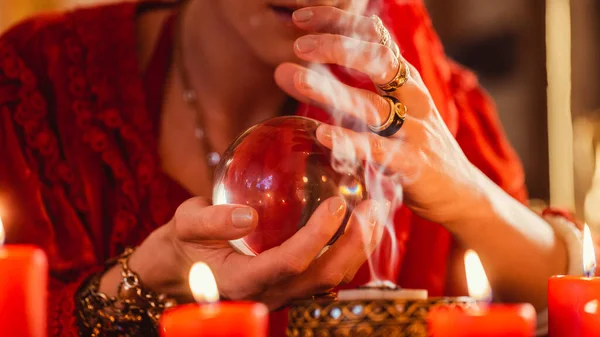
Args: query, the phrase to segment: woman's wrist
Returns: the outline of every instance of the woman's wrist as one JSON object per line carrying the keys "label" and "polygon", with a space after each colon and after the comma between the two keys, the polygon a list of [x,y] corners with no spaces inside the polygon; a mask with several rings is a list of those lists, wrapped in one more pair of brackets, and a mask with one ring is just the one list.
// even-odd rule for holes
{"label": "woman's wrist", "polygon": [[115,265],[116,266],[109,267],[100,277],[98,291],[105,294],[108,296],[113,297],[117,295],[117,290],[119,285],[122,280],[121,274],[119,266]]}
{"label": "woman's wrist", "polygon": [[545,221],[549,224],[557,235],[565,245],[568,256],[568,260],[567,269],[561,274],[581,276],[585,274],[583,256],[583,232],[578,227],[576,223],[566,216],[559,214],[548,212],[544,212],[543,217]]}
{"label": "woman's wrist", "polygon": [[166,225],[153,232],[136,250],[129,259],[129,266],[139,277],[145,287],[159,293],[167,294],[179,301],[186,301],[190,296],[189,286],[184,282],[187,278],[187,269],[182,264],[176,254],[173,240],[169,235]]}
{"label": "woman's wrist", "polygon": [[449,231],[458,236],[463,232],[470,232],[478,229],[477,227],[492,216],[495,212],[502,211],[497,208],[503,204],[497,202],[502,196],[503,192],[478,169],[473,167],[472,180],[466,188],[464,188],[456,203],[452,205],[453,209],[452,216],[446,221],[442,223]]}

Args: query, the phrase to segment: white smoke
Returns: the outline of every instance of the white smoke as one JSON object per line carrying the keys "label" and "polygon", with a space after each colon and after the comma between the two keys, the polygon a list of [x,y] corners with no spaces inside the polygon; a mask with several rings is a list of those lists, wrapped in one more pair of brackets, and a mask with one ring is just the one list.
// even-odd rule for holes
{"label": "white smoke", "polygon": [[[394,215],[403,202],[403,189],[399,181],[405,177],[399,177],[387,171],[385,164],[397,159],[397,154],[402,151],[401,147],[384,149],[389,153],[389,160],[383,165],[378,165],[373,162],[371,144],[366,140],[358,144],[354,144],[345,136],[339,133],[333,135],[332,166],[337,172],[345,174],[360,174],[364,172],[365,182],[369,197],[382,205],[390,203],[390,210],[388,214],[383,214],[385,207],[380,207],[381,213],[378,218],[385,222],[385,231],[391,242],[384,251],[379,249],[368,259],[372,280],[371,284],[384,284],[395,283],[395,279],[389,279],[385,274],[387,267],[398,265],[400,248],[396,236],[394,224]],[[334,108],[329,109],[333,125],[341,126],[361,132],[368,130],[364,121],[380,114],[372,103],[362,97],[352,96],[344,87],[321,81],[318,85],[318,90],[328,96],[334,98],[333,104]],[[352,63],[357,58],[372,60],[368,63],[370,73],[383,73],[390,67],[389,60],[385,60],[376,50],[360,50],[358,40],[364,40],[365,26],[358,26],[359,22],[354,22],[350,34],[344,34],[357,40],[352,40],[343,46],[348,50],[356,50],[346,54],[348,63]],[[329,67],[317,64],[311,64],[310,69],[333,80],[337,77],[331,72]],[[347,113],[335,108],[347,106],[350,101],[352,108],[359,118],[349,118]],[[371,238],[371,234],[365,230],[364,240],[366,248]],[[362,163],[358,158],[359,153],[366,154],[366,163]],[[366,219],[360,219],[362,228],[370,228]],[[362,5],[363,11],[366,7],[366,1],[356,1],[357,7]],[[299,0],[300,4],[311,1]],[[371,14],[364,12],[365,17]]]}

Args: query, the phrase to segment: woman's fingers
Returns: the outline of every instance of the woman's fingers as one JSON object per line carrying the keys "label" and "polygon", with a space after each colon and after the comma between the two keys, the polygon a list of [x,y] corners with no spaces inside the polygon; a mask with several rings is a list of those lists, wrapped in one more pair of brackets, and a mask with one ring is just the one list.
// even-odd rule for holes
{"label": "woman's fingers", "polygon": [[328,251],[312,263],[305,273],[283,284],[291,298],[302,298],[328,291],[342,283],[349,282],[359,268],[369,257],[380,241],[389,208],[388,204],[382,204],[372,200],[368,200],[357,206],[350,218],[345,232]]}
{"label": "woman's fingers", "polygon": [[[397,89],[388,94],[397,98],[408,108],[409,112],[420,118],[431,113],[433,104],[429,92],[424,86],[416,68],[402,58],[398,46],[389,38],[389,34],[379,19],[354,14],[334,7],[320,6],[300,9],[293,14],[294,21],[297,26],[311,33],[297,39],[294,47],[296,55],[303,60],[317,64],[334,64],[358,71],[368,76],[376,86],[385,87],[391,83]],[[298,71],[294,76],[294,86],[282,87],[289,93],[293,91],[295,97],[305,102],[313,102],[322,107],[330,107],[349,113],[347,106],[354,107],[355,115],[372,125],[381,125],[369,122],[370,115],[384,121],[389,112],[368,95],[355,96],[358,92],[350,90],[341,90],[351,96],[342,95],[328,82],[326,78],[314,76],[314,80]],[[354,105],[355,101],[363,99],[377,109],[377,113],[362,110],[365,104]],[[302,89],[303,82],[309,82],[305,88],[320,91],[321,97]],[[338,97],[349,102],[345,105]],[[405,72],[405,64],[410,71]],[[336,97],[328,97],[333,93]]]}
{"label": "woman's fingers", "polygon": [[400,151],[399,147],[401,143],[392,139],[379,136],[373,133],[360,133],[340,127],[323,124],[317,130],[317,138],[320,143],[334,151],[336,155],[345,158],[355,158],[358,160],[366,160],[380,164],[389,164]]}
{"label": "woman's fingers", "polygon": [[[341,44],[347,48],[337,48],[335,43],[328,46],[325,42],[323,50],[332,55],[332,50],[338,49],[334,52],[341,56],[334,60],[330,58],[328,63],[333,63],[361,71],[366,74],[377,84],[385,84],[394,77],[398,68],[397,59],[406,62],[401,56],[399,48],[391,39],[386,45],[382,45],[382,33],[380,29],[386,30],[382,25],[378,30],[376,19],[352,13],[335,7],[320,6],[300,9],[294,12],[293,18],[296,25],[300,28],[312,33],[317,33],[322,35],[310,35],[306,37],[334,35],[338,35],[341,41],[352,41],[361,40],[363,44],[355,45],[350,42]],[[314,62],[322,62],[318,59],[323,57],[315,53],[313,55],[300,51],[296,42],[296,52],[300,58]],[[407,62],[413,78],[420,84],[420,75],[414,66]],[[356,65],[357,55],[372,55],[373,57],[363,64]],[[297,42],[307,38],[301,37]],[[345,50],[343,56],[340,50]]]}
{"label": "woman's fingers", "polygon": [[340,227],[346,212],[346,206],[342,198],[334,197],[322,203],[315,211],[305,226],[300,229],[297,233],[281,245],[268,250],[254,257],[236,253],[232,250],[224,259],[220,265],[219,273],[228,277],[217,281],[227,290],[226,295],[232,298],[241,299],[271,291],[275,284],[283,282],[302,274],[320,253]]}
{"label": "woman's fingers", "polygon": [[301,37],[296,40],[294,47],[295,52],[298,57],[306,61],[325,64],[335,64],[359,71],[366,75],[377,85],[382,85],[390,82],[395,76],[400,66],[400,62],[391,49],[378,43],[361,41],[361,40],[335,34],[324,34],[318,35],[310,34]]}
{"label": "woman's fingers", "polygon": [[231,240],[238,239],[247,235],[253,231],[257,224],[258,216],[256,212],[253,208],[243,205],[219,205],[209,206],[207,202],[201,198],[192,198],[180,205],[175,214],[174,219],[174,223],[177,235],[179,240],[189,242],[197,242],[215,240]]}
{"label": "woman's fingers", "polygon": [[255,257],[250,261],[249,268],[253,275],[247,277],[255,277],[257,282],[272,284],[287,278],[302,274],[320,253],[338,230],[341,225],[346,212],[346,205],[341,197],[333,197],[320,205],[310,218],[306,225],[281,245],[266,251]]}
{"label": "woman's fingers", "polygon": [[[375,85],[384,85],[390,83],[404,66],[399,62],[404,62],[409,68],[410,75],[404,84],[390,94],[401,100],[406,105],[420,115],[424,112],[429,112],[430,107],[421,102],[431,103],[429,93],[420,80],[420,75],[415,67],[403,59],[395,56],[392,50],[378,43],[366,42],[339,35],[325,34],[321,35],[307,35],[297,39],[294,47],[296,55],[305,61],[322,64],[335,64],[364,73],[372,80]],[[335,80],[332,76],[326,77],[319,73],[315,78],[317,84],[322,83],[322,79]],[[311,74],[309,70],[298,70],[296,76],[304,76],[303,73]],[[417,110],[414,106],[416,102],[421,110]],[[318,91],[321,86],[315,86]]]}
{"label": "woman's fingers", "polygon": [[390,109],[388,102],[379,95],[373,92],[348,86],[340,82],[331,75],[321,74],[313,70],[308,69],[292,63],[286,63],[281,65],[276,69],[275,76],[276,81],[282,89],[300,101],[322,107],[326,109],[334,109],[358,118],[368,124],[375,125],[380,125],[382,121],[387,119]]}
{"label": "woman's fingers", "polygon": [[331,6],[317,6],[315,7],[308,7],[300,9],[294,12],[292,17],[296,26],[309,32],[337,34],[353,37],[366,41],[378,43],[381,38],[372,18],[356,14]]}
{"label": "woman's fingers", "polygon": [[[419,137],[418,132],[423,131],[417,128],[410,130],[403,129],[391,138],[382,137],[370,132],[357,132],[340,127],[323,124],[317,130],[317,138],[319,142],[336,153],[337,156],[344,158],[353,158],[370,162],[385,168],[387,172],[391,172],[399,175],[402,180],[406,183],[410,182],[419,172],[421,166],[427,164],[426,160],[421,156],[419,150],[414,147],[411,142],[403,139]],[[415,124],[420,122],[414,119]]]}

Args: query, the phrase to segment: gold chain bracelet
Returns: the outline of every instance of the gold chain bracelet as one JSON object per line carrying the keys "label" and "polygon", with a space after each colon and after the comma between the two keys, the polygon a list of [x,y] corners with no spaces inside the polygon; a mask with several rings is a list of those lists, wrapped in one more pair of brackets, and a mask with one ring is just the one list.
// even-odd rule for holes
{"label": "gold chain bracelet", "polygon": [[135,249],[129,248],[117,258],[107,262],[107,269],[117,264],[121,265],[121,275],[123,279],[119,284],[116,297],[111,297],[99,292],[100,280],[103,273],[95,274],[77,293],[78,316],[80,327],[80,335],[96,337],[113,336],[157,336],[157,327],[160,316],[164,310],[175,305],[175,301],[162,294],[158,294],[143,287],[137,274],[129,268],[128,261]]}

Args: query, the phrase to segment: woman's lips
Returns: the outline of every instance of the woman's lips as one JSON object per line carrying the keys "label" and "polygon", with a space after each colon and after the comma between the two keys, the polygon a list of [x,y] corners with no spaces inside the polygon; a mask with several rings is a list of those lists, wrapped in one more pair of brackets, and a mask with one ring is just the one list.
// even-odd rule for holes
{"label": "woman's lips", "polygon": [[272,5],[268,6],[280,20],[286,23],[292,24],[292,15],[296,8],[280,6]]}

